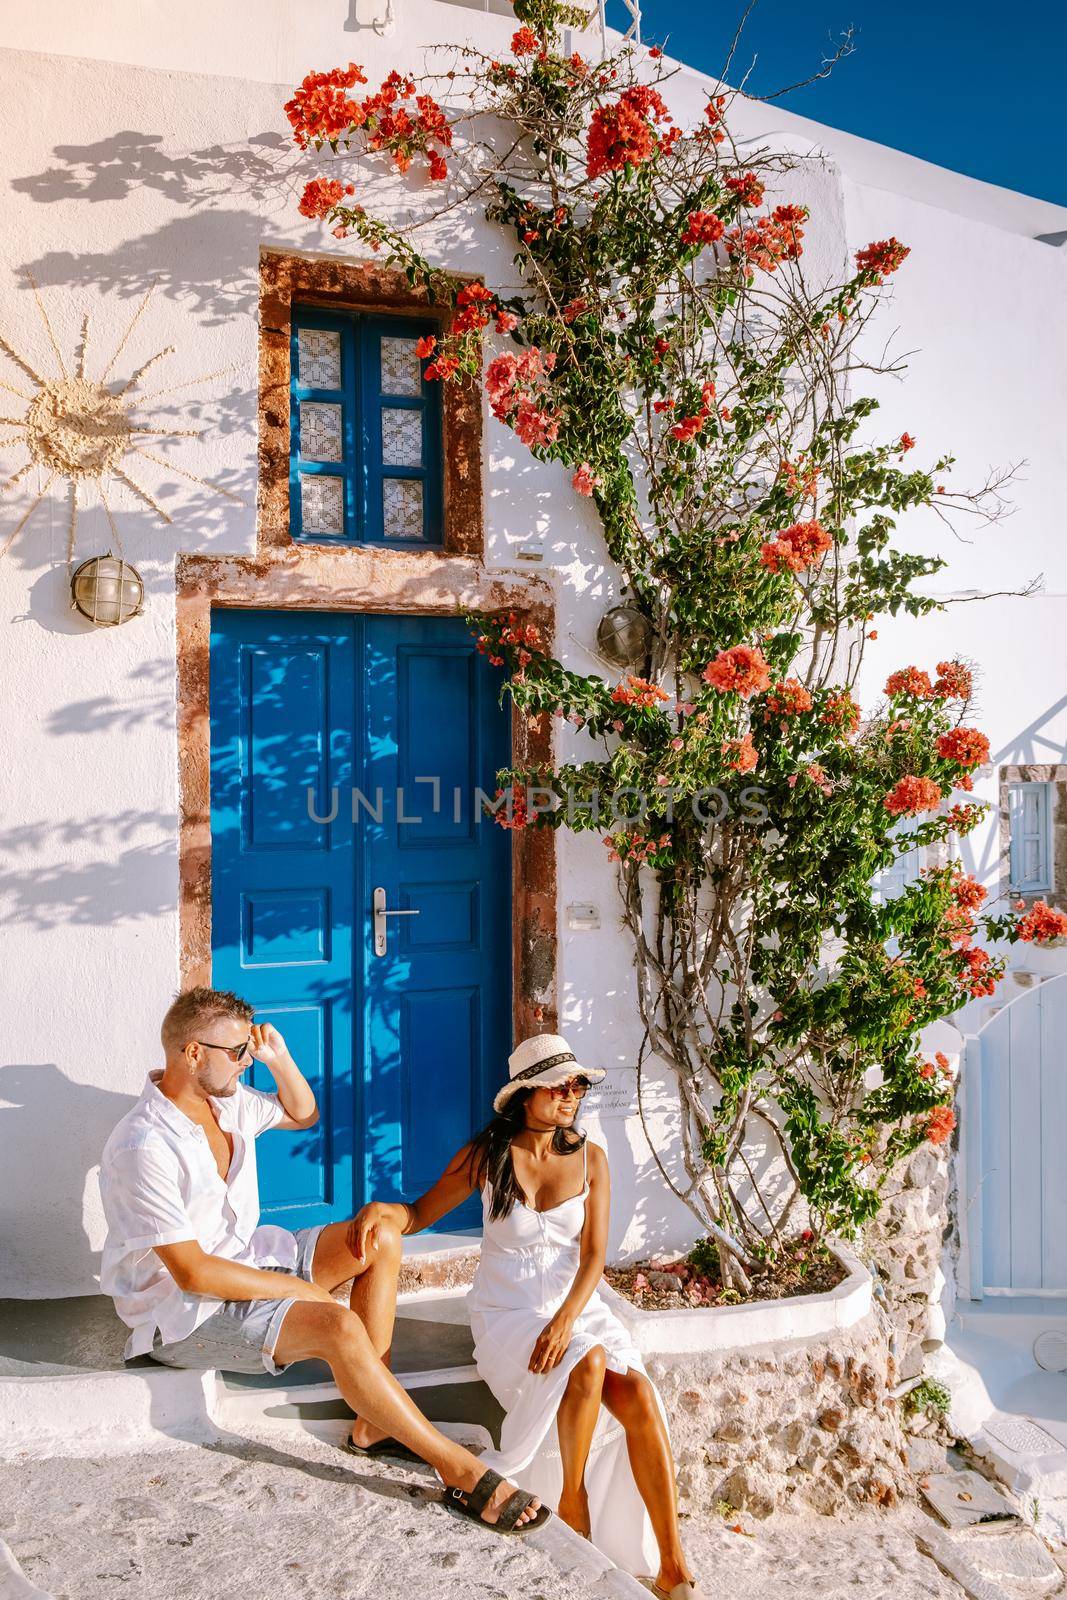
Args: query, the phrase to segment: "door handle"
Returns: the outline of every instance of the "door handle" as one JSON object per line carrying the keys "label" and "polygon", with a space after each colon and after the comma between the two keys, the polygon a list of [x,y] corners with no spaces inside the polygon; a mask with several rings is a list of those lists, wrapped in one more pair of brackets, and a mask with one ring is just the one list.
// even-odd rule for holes
{"label": "door handle", "polygon": [[373,933],[374,953],[376,957],[385,956],[387,949],[387,917],[412,916],[421,914],[418,908],[386,908],[386,891],[383,886],[374,887],[372,899]]}

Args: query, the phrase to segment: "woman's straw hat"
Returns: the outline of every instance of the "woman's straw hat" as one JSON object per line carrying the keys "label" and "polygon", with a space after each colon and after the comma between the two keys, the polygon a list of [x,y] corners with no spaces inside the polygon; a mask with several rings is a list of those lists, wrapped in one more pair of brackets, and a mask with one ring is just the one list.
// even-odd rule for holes
{"label": "woman's straw hat", "polygon": [[578,1063],[566,1040],[558,1034],[541,1034],[522,1041],[509,1056],[509,1081],[495,1096],[493,1103],[495,1112],[501,1113],[515,1090],[558,1085],[575,1076],[583,1076],[591,1082],[598,1082],[605,1077],[604,1069],[587,1067]]}

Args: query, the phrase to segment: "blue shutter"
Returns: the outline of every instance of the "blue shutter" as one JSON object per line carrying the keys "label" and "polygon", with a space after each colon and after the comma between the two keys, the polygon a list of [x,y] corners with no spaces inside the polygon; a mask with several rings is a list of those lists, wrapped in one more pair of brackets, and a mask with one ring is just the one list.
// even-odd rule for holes
{"label": "blue shutter", "polygon": [[328,543],[355,542],[361,538],[360,507],[355,493],[359,475],[359,438],[356,426],[358,366],[353,319],[304,306],[294,313],[291,340],[291,434],[290,467],[291,524],[293,537]]}
{"label": "blue shutter", "polygon": [[1051,815],[1051,783],[1022,782],[1008,785],[1010,837],[1010,888],[1025,893],[1049,892],[1052,888]]}
{"label": "blue shutter", "polygon": [[440,387],[423,379],[423,363],[415,354],[416,341],[437,326],[429,322],[294,307],[291,349],[291,440],[290,463],[291,529],[294,538],[327,543],[376,543],[399,547],[443,544],[443,504]]}
{"label": "blue shutter", "polygon": [[434,326],[400,318],[367,318],[362,326],[363,374],[361,420],[365,466],[366,539],[397,546],[423,543],[437,545],[443,543],[439,384],[422,379],[424,363],[415,355],[415,343]]}

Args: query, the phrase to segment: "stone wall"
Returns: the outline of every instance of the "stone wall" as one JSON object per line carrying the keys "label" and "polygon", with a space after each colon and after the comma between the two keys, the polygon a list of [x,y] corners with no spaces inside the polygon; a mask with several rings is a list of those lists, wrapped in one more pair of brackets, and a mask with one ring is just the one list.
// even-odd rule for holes
{"label": "stone wall", "polygon": [[831,1515],[847,1507],[890,1506],[911,1490],[899,1406],[889,1393],[896,1379],[886,1315],[878,1307],[853,1327],[805,1339],[742,1350],[648,1357],[648,1367],[668,1411],[682,1511],[690,1514],[714,1512],[721,1501],[759,1518],[779,1509],[811,1509]]}
{"label": "stone wall", "polygon": [[876,1277],[876,1288],[892,1322],[891,1352],[894,1356],[898,1383],[920,1377],[928,1354],[943,1341],[946,1319],[941,1303],[946,1284],[942,1261],[954,1240],[951,1148],[925,1144],[894,1168],[886,1180],[882,1209],[866,1230],[864,1255]]}

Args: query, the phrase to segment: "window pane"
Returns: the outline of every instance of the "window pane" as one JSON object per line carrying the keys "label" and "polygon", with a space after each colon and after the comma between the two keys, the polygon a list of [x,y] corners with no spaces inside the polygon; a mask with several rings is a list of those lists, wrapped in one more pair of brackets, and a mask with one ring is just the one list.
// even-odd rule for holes
{"label": "window pane", "polygon": [[421,362],[415,354],[415,339],[390,336],[381,338],[381,390],[383,394],[417,397],[421,395]]}
{"label": "window pane", "polygon": [[341,385],[340,333],[332,330],[301,328],[297,332],[299,380],[303,388],[339,389]]}
{"label": "window pane", "polygon": [[423,535],[423,487],[421,481],[405,479],[384,479],[383,484],[383,508],[384,534],[388,538],[421,539]]}
{"label": "window pane", "polygon": [[337,404],[302,402],[300,406],[300,453],[304,459],[328,462],[339,462],[343,460],[341,406]]}
{"label": "window pane", "polygon": [[339,477],[302,474],[300,480],[302,519],[302,532],[307,533],[317,533],[340,535],[344,534],[344,501],[343,480]]}
{"label": "window pane", "polygon": [[382,410],[382,456],[384,465],[422,466],[422,419],[420,410],[384,406]]}

